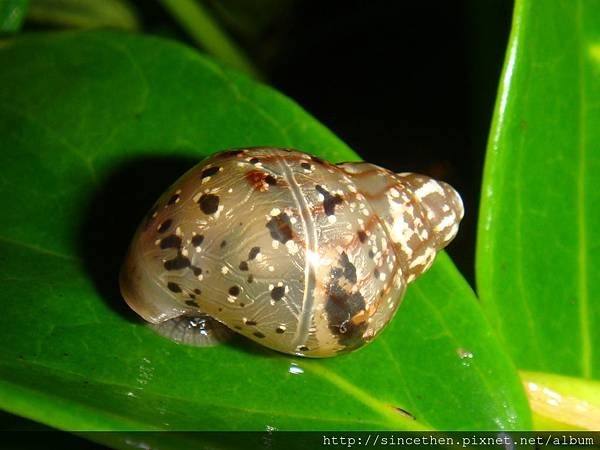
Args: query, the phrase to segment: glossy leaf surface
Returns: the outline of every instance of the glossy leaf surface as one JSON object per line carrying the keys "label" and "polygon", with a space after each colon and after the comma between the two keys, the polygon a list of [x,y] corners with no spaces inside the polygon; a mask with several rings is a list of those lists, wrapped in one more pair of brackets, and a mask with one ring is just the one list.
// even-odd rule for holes
{"label": "glossy leaf surface", "polygon": [[530,0],[521,0],[516,3],[514,24],[502,80],[486,163],[480,221],[477,266],[478,290],[489,317],[499,332],[519,367],[529,371],[547,372],[597,379],[600,375],[600,222],[600,83],[600,2],[589,0],[543,2]]}

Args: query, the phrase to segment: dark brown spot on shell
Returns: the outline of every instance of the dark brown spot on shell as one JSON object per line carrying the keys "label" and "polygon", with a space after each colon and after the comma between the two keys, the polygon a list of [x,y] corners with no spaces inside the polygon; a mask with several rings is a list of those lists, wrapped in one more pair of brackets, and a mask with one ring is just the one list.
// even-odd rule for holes
{"label": "dark brown spot on shell", "polygon": [[253,333],[254,336],[258,338],[264,338],[265,336],[264,334],[258,331],[257,331]]}
{"label": "dark brown spot on shell", "polygon": [[240,292],[240,288],[239,287],[234,285],[235,286],[231,286],[228,291],[229,295],[236,297],[238,296]]}
{"label": "dark brown spot on shell", "polygon": [[249,260],[254,260],[256,257],[260,252],[260,247],[252,247],[249,252],[248,257]]}
{"label": "dark brown spot on shell", "polygon": [[179,253],[176,257],[170,260],[164,261],[164,268],[169,271],[174,270],[179,270],[184,269],[190,266],[190,260],[186,257]]}
{"label": "dark brown spot on shell", "polygon": [[342,197],[339,194],[331,195],[326,189],[319,185],[316,185],[316,189],[319,193],[323,195],[324,198],[323,203],[323,207],[326,215],[329,216],[335,214],[335,207],[343,203]]}
{"label": "dark brown spot on shell", "polygon": [[194,288],[194,292],[196,295],[200,295],[201,294],[201,290],[197,288],[195,290]]}
{"label": "dark brown spot on shell", "polygon": [[219,202],[219,197],[215,195],[211,194],[203,194],[198,201],[198,203],[202,212],[208,215],[214,214],[218,210]]}
{"label": "dark brown spot on shell", "polygon": [[252,283],[254,281],[254,277],[251,273],[247,278],[247,282],[250,283]]}
{"label": "dark brown spot on shell", "polygon": [[246,173],[246,179],[250,186],[255,190],[261,192],[267,192],[269,185],[273,185],[277,183],[277,180],[271,175],[263,171],[259,170],[251,170]]}
{"label": "dark brown spot on shell", "polygon": [[275,331],[279,334],[283,334],[285,332],[285,328],[284,328],[280,326],[278,327],[277,327]]}
{"label": "dark brown spot on shell", "polygon": [[307,351],[310,349],[306,346],[300,346],[299,349],[301,351]]}
{"label": "dark brown spot on shell", "polygon": [[180,286],[176,283],[172,282],[168,282],[167,284],[167,288],[171,291],[175,293],[179,293],[183,291],[182,290]]}
{"label": "dark brown spot on shell", "polygon": [[270,231],[271,237],[275,240],[280,242],[284,244],[293,237],[292,228],[291,222],[289,217],[284,211],[278,215],[272,218],[267,222],[266,226]]}
{"label": "dark brown spot on shell", "polygon": [[194,235],[191,241],[193,246],[196,247],[200,246],[202,243],[204,239],[204,236],[202,235]]}
{"label": "dark brown spot on shell", "polygon": [[245,261],[241,261],[239,265],[239,269],[242,271],[248,271],[249,269],[248,263]]}
{"label": "dark brown spot on shell", "polygon": [[224,240],[220,243],[220,248],[224,248],[227,244],[227,242],[228,241]]}
{"label": "dark brown spot on shell", "polygon": [[285,293],[285,288],[282,286],[276,286],[278,287],[274,287],[271,291],[271,298],[276,301],[278,301],[282,299]]}
{"label": "dark brown spot on shell", "polygon": [[250,326],[254,326],[258,324],[257,323],[256,321],[248,320],[250,321],[246,321],[246,325]]}
{"label": "dark brown spot on shell", "polygon": [[216,174],[219,170],[220,169],[219,166],[213,166],[215,167],[208,168],[202,171],[201,176],[200,175],[201,180],[208,177]]}
{"label": "dark brown spot on shell", "polygon": [[193,300],[186,300],[185,303],[186,305],[195,307],[199,307],[198,303]]}
{"label": "dark brown spot on shell", "polygon": [[367,237],[367,236],[365,232],[366,231],[360,230],[357,233],[358,237],[360,242],[363,243],[366,241]]}
{"label": "dark brown spot on shell", "polygon": [[202,274],[202,269],[199,267],[195,266],[191,266],[192,271],[195,276],[198,276]]}
{"label": "dark brown spot on shell", "polygon": [[160,242],[160,248],[163,249],[173,248],[178,249],[181,247],[182,242],[180,237],[176,235],[170,235],[170,236],[163,238]]}
{"label": "dark brown spot on shell", "polygon": [[172,219],[167,219],[161,223],[157,230],[159,233],[163,233],[167,231],[171,226],[173,222]]}
{"label": "dark brown spot on shell", "polygon": [[167,203],[168,205],[172,205],[176,203],[180,197],[180,195],[179,194],[175,194],[173,195],[172,195]]}
{"label": "dark brown spot on shell", "polygon": [[308,163],[304,162],[302,162],[301,165],[302,168],[308,171],[312,170],[312,165]]}
{"label": "dark brown spot on shell", "polygon": [[255,157],[254,157],[250,159],[249,162],[254,165],[258,163],[259,161],[259,159]]}
{"label": "dark brown spot on shell", "polygon": [[338,342],[345,347],[344,351],[352,350],[362,345],[363,341],[362,335],[367,330],[367,321],[355,323],[350,319],[365,309],[365,299],[359,291],[353,292],[347,290],[340,285],[339,280],[335,280],[329,284],[327,291],[328,296],[325,305],[325,310],[327,317],[330,331],[334,334],[338,336]]}
{"label": "dark brown spot on shell", "polygon": [[355,284],[357,280],[356,268],[349,260],[347,255],[344,251],[340,256],[338,261],[340,265],[344,272],[343,275],[350,283]]}

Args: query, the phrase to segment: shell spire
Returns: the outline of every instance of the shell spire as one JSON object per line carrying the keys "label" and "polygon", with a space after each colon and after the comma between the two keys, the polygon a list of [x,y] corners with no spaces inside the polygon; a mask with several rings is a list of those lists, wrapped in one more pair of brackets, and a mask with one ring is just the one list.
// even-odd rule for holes
{"label": "shell spire", "polygon": [[360,162],[338,164],[355,182],[359,191],[364,195],[376,214],[383,223],[399,258],[402,271],[407,282],[411,282],[430,267],[438,251],[447,246],[457,234],[459,224],[464,215],[464,209],[461,197],[449,184],[424,175],[413,173],[395,173],[372,164]]}

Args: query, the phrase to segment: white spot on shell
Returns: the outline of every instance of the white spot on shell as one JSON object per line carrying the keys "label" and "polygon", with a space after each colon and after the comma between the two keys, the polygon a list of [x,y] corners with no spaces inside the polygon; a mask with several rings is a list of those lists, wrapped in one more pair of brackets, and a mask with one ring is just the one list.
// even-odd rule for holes
{"label": "white spot on shell", "polygon": [[444,192],[440,185],[434,180],[429,180],[424,184],[417,189],[414,193],[416,197],[421,198],[421,199],[435,192],[443,195]]}
{"label": "white spot on shell", "polygon": [[299,246],[292,240],[288,240],[285,244],[290,254],[296,254],[299,250]]}
{"label": "white spot on shell", "polygon": [[439,223],[434,227],[434,232],[439,232],[451,225],[455,223],[456,219],[454,212],[453,211],[448,215]]}

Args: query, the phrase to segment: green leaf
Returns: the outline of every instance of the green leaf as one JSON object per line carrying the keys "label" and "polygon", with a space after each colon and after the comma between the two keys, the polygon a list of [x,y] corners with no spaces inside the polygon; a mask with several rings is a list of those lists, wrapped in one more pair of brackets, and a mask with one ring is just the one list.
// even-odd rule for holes
{"label": "green leaf", "polygon": [[352,151],[293,102],[269,88],[227,70],[186,47],[160,39],[105,32],[46,34],[14,41],[0,50],[0,141],[0,197],[4,201],[0,224],[0,274],[2,310],[0,317],[0,408],[61,428],[75,430],[104,429],[225,429],[229,430],[302,429],[522,429],[530,426],[529,411],[518,375],[484,319],[472,291],[445,254],[441,254],[431,271],[412,286],[396,318],[377,340],[359,352],[324,360],[307,360],[271,352],[241,338],[227,345],[203,349],[179,345],[163,338],[135,319],[120,297],[116,280],[120,262],[135,226],[154,200],[177,176],[207,154],[226,148],[263,145],[296,147],[334,161],[358,159]]}
{"label": "green leaf", "polygon": [[28,0],[3,0],[0,3],[0,32],[14,32],[20,30],[27,10]]}
{"label": "green leaf", "polygon": [[139,26],[135,11],[126,0],[30,0],[30,5],[27,17],[28,21],[67,27],[92,28],[107,27],[126,30],[136,30]]}
{"label": "green leaf", "polygon": [[548,2],[529,0],[517,0],[513,28],[501,83],[489,145],[484,177],[477,255],[477,281],[479,293],[487,313],[520,368],[530,371],[557,373],[586,378],[600,378],[600,257],[600,127],[600,2],[593,0],[569,0]]}

